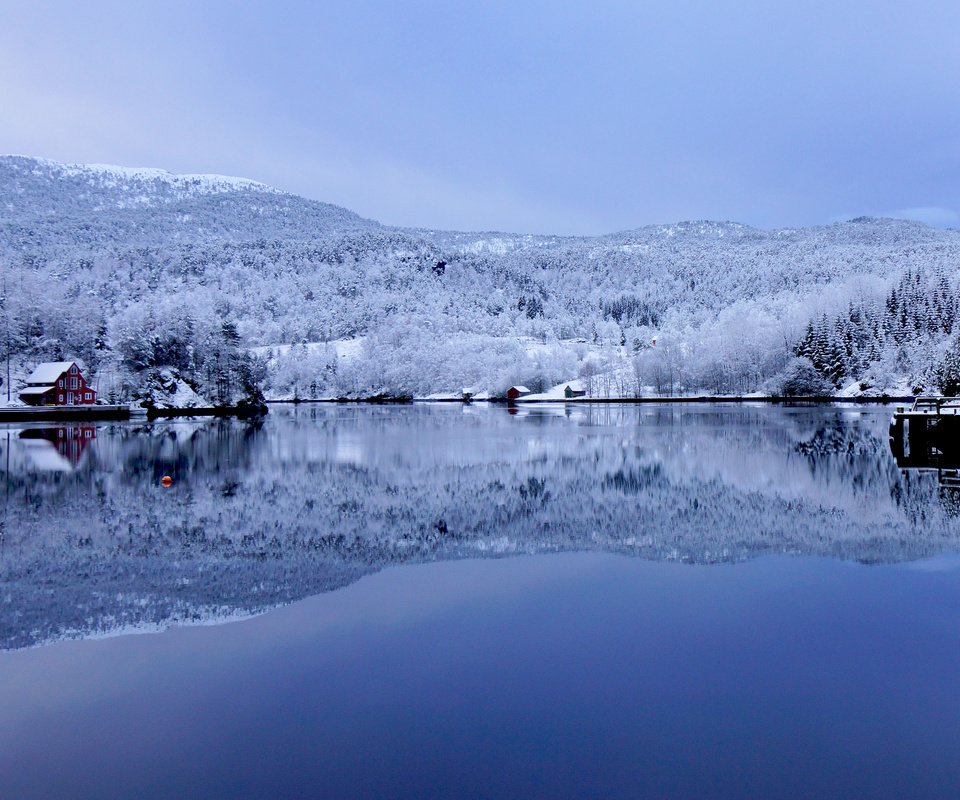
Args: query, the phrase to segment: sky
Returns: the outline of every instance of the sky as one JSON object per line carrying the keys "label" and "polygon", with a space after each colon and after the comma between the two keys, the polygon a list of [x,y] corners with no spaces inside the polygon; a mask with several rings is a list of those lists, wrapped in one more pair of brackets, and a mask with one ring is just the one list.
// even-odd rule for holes
{"label": "sky", "polygon": [[0,0],[0,153],[247,177],[311,198],[334,203],[385,223],[446,229],[591,234],[691,219],[731,220],[766,228],[822,224],[862,215],[902,216],[950,227],[960,227],[960,2],[945,2],[648,1],[370,2],[175,0],[131,2]]}

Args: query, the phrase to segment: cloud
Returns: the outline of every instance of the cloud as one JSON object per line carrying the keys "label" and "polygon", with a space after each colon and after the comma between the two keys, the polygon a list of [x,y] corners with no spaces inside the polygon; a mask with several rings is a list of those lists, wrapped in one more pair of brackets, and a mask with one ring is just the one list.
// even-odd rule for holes
{"label": "cloud", "polygon": [[[960,56],[951,36],[960,21],[960,4],[946,0],[888,10],[865,26],[861,14],[826,2],[829,24],[786,3],[705,4],[693,16],[682,2],[608,3],[599,16],[586,5],[547,2],[461,4],[457,11],[439,13],[437,3],[316,3],[288,0],[281,15],[262,2],[226,5],[172,0],[160,3],[42,1],[0,4],[0,150],[69,161],[158,166],[174,172],[236,174],[340,205],[387,223],[463,229],[498,229],[550,233],[600,233],[683,219],[732,219],[763,227],[817,224],[839,211],[894,216],[960,229],[960,173],[958,81]],[[899,208],[923,200],[943,207]]]}

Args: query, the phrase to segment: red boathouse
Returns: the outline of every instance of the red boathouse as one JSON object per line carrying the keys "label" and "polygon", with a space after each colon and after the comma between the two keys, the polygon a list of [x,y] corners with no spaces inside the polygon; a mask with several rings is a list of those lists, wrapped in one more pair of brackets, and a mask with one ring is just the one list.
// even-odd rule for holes
{"label": "red boathouse", "polygon": [[76,362],[50,362],[39,364],[27,379],[25,388],[19,392],[20,400],[29,405],[90,405],[96,402],[96,393],[87,383]]}
{"label": "red boathouse", "polygon": [[515,400],[531,393],[531,390],[526,387],[521,385],[512,386],[507,390],[506,394],[507,400]]}

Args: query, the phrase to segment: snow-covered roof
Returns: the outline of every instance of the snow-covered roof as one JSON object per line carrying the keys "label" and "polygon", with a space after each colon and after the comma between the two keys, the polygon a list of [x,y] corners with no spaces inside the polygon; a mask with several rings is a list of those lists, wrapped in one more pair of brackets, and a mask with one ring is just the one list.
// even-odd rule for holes
{"label": "snow-covered roof", "polygon": [[53,384],[61,374],[68,370],[75,362],[69,361],[63,361],[59,362],[46,362],[38,365],[27,379],[27,384]]}
{"label": "snow-covered roof", "polygon": [[53,390],[55,386],[51,385],[33,386],[27,387],[19,391],[20,396],[27,395],[41,395]]}
{"label": "snow-covered roof", "polygon": [[531,393],[531,390],[526,387],[521,385],[522,386],[516,386],[510,387],[514,390],[518,392],[525,393]]}

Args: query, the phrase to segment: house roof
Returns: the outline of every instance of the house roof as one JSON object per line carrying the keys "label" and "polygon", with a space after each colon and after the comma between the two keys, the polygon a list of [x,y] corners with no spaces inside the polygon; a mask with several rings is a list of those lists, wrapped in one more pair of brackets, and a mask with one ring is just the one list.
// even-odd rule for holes
{"label": "house roof", "polygon": [[46,386],[31,386],[20,390],[19,395],[42,395],[48,392],[53,391],[55,387],[51,384]]}
{"label": "house roof", "polygon": [[524,386],[520,385],[521,386],[516,386],[510,387],[513,389],[519,392],[526,393],[531,393],[531,390]]}
{"label": "house roof", "polygon": [[26,380],[27,384],[53,384],[61,374],[68,370],[76,362],[70,361],[63,361],[59,362],[46,362],[38,365]]}

